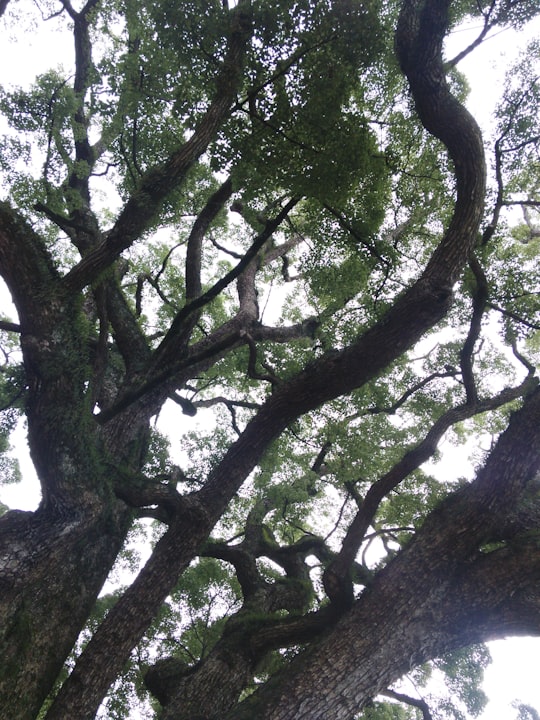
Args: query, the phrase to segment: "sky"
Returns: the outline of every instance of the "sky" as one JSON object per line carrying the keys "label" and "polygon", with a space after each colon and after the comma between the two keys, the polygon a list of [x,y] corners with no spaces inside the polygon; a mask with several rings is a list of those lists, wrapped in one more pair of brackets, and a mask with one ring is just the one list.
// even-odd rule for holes
{"label": "sky", "polygon": [[[512,702],[517,699],[536,708],[540,713],[540,680],[539,676],[540,638],[513,638],[489,643],[493,663],[485,672],[484,689],[490,701],[480,720],[514,720],[518,713],[512,706]],[[502,82],[501,69],[518,56],[518,48],[523,46],[523,38],[512,31],[504,31],[486,42],[460,63],[459,68],[467,77],[471,90],[467,106],[483,127],[488,123],[493,109],[495,96],[489,89],[499,89]],[[467,46],[474,38],[478,28],[454,33],[448,42],[448,57],[452,57],[463,47]],[[531,37],[540,37],[540,19],[526,33]]]}
{"label": "sky", "polygon": [[[484,689],[490,701],[480,720],[514,720],[518,714],[511,703],[516,700],[534,706],[540,711],[540,684],[538,676],[538,661],[540,657],[540,639],[528,638],[513,638],[488,644],[494,661],[485,674]],[[468,107],[482,125],[486,124],[493,108],[494,97],[492,91],[501,84],[501,69],[514,57],[522,40],[511,31],[506,31],[485,42],[458,66],[467,76],[471,89]],[[0,31],[2,38],[0,45],[0,82],[26,83],[34,77],[37,57],[46,56],[48,67],[54,67],[65,62],[66,54],[71,52],[71,45],[41,37],[38,32],[27,42],[17,45],[6,42],[4,25],[0,19]],[[12,508],[33,510],[39,501],[39,485],[26,449],[25,431],[21,426],[17,432],[14,443],[24,479],[24,485],[0,487],[0,500]],[[453,33],[448,44],[448,57],[452,57],[476,36],[478,27]],[[465,456],[453,456],[452,461],[453,474],[459,464],[459,474],[470,475],[470,467]],[[0,287],[0,312],[7,312],[9,300],[4,288]],[[533,35],[540,36],[540,19],[529,32]]]}

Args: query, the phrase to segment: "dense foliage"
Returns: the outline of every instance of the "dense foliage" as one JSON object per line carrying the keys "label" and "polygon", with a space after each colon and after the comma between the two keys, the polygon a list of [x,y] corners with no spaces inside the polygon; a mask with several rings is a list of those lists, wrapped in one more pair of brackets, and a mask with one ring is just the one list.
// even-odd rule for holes
{"label": "dense foliage", "polygon": [[[0,0],[0,33],[26,44],[35,32],[50,45],[66,43],[65,64],[51,68],[38,56],[32,83],[0,86],[0,272],[15,307],[0,318],[0,474],[3,482],[20,482],[20,471],[9,450],[10,434],[23,419],[42,494],[36,512],[5,511],[0,520],[0,698],[9,718],[128,718],[336,718],[391,719],[475,717],[483,710],[482,673],[490,658],[482,642],[493,637],[540,632],[540,565],[538,480],[540,468],[540,400],[535,372],[540,350],[539,42],[531,41],[505,78],[493,125],[484,137],[464,106],[468,88],[458,63],[501,29],[523,30],[538,12],[537,1],[380,0],[156,2],[46,0],[39,4]],[[478,38],[454,58],[444,56],[443,39],[463,21],[478,27]],[[471,448],[476,474],[461,477],[453,462]],[[521,704],[518,717],[536,717],[536,710]]]}

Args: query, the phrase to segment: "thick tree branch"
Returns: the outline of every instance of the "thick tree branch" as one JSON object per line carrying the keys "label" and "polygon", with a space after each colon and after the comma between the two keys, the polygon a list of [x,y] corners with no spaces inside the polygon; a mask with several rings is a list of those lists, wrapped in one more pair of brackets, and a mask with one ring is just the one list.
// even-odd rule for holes
{"label": "thick tree branch", "polygon": [[51,287],[59,286],[59,277],[42,240],[29,225],[8,203],[0,202],[0,272],[9,289],[18,312],[22,329],[27,332],[39,321],[45,309],[42,298],[47,295]]}
{"label": "thick tree branch", "polygon": [[[457,648],[508,634],[540,632],[540,594],[532,589],[540,584],[540,553],[538,541],[538,505],[532,510],[530,496],[522,497],[529,486],[532,497],[537,493],[540,464],[540,392],[538,388],[512,417],[507,428],[473,483],[457,491],[432,512],[415,538],[376,578],[370,587],[336,626],[314,649],[298,657],[280,677],[274,678],[227,716],[227,720],[242,720],[262,716],[270,720],[342,720],[357,712],[372,698],[414,666]],[[501,551],[482,553],[484,544],[505,538],[515,538]],[[329,663],[327,658],[341,658],[339,663]]]}
{"label": "thick tree branch", "polygon": [[151,221],[170,191],[182,183],[187,174],[209,145],[230,110],[240,81],[242,64],[245,47],[251,32],[251,20],[246,0],[241,0],[231,14],[231,22],[227,54],[217,80],[216,94],[205,115],[187,142],[169,157],[165,163],[150,170],[143,176],[139,189],[131,196],[105,241],[86,255],[65,277],[65,283],[70,289],[81,289],[96,279],[118,257],[120,253],[138,239]]}
{"label": "thick tree branch", "polygon": [[[76,717],[83,720],[92,718],[110,682],[116,677],[183,569],[187,566],[238,488],[271,443],[294,419],[329,400],[363,385],[414,343],[449,310],[452,286],[462,271],[475,242],[482,211],[485,180],[482,144],[476,124],[447,90],[440,54],[446,23],[446,3],[429,0],[421,7],[411,0],[405,0],[397,42],[401,62],[408,76],[423,123],[447,145],[454,164],[457,182],[457,198],[453,220],[420,279],[399,298],[383,319],[345,350],[322,357],[290,381],[278,387],[212,473],[206,486],[180,510],[135,582],[111,610],[85,650],[50,711],[47,720]],[[229,109],[234,87],[221,88],[205,119],[185,146],[164,165],[144,177],[139,191],[131,198],[105,243],[85,257],[66,278],[67,287],[77,290],[95,278],[138,237],[172,184],[179,182],[206,146]],[[235,54],[232,63],[236,71],[245,33],[240,26],[232,36],[229,52]],[[374,632],[373,658],[382,647],[380,633]],[[343,687],[343,681],[319,688],[324,692]],[[397,665],[391,665],[383,680],[386,687]],[[349,704],[348,679],[341,704]],[[402,649],[401,643],[390,642],[390,649]],[[310,720],[321,716],[307,710]]]}
{"label": "thick tree branch", "polygon": [[447,430],[453,425],[477,414],[498,408],[523,396],[537,385],[537,379],[533,377],[534,369],[531,368],[525,380],[516,388],[506,388],[491,398],[480,400],[475,398],[471,401],[447,410],[433,425],[420,443],[406,453],[400,461],[370,487],[356,515],[348,529],[340,551],[335,559],[329,566],[324,575],[324,584],[326,592],[333,601],[342,604],[353,603],[353,589],[348,574],[350,566],[356,556],[367,531],[374,518],[381,501],[409,475],[436,452],[439,441]]}

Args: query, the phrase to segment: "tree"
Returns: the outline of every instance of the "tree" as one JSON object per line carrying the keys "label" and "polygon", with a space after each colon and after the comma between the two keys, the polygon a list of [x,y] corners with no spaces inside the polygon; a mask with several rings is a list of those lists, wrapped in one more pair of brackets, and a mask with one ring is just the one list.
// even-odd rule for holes
{"label": "tree", "polygon": [[[482,642],[510,634],[538,634],[540,627],[540,566],[538,481],[540,466],[540,392],[535,375],[540,319],[538,284],[538,43],[508,73],[492,146],[462,103],[467,88],[456,64],[486,36],[501,27],[519,27],[539,11],[532,0],[470,4],[445,0],[283,2],[88,2],[79,7],[65,0],[42,3],[40,14],[2,1],[4,25],[41,22],[74,36],[73,67],[45,70],[30,88],[3,88],[0,101],[7,128],[0,155],[5,199],[0,205],[0,269],[19,317],[1,319],[4,359],[1,378],[3,452],[18,416],[26,418],[30,451],[43,494],[36,512],[8,511],[0,517],[0,698],[10,718],[93,718],[112,685],[105,712],[112,718],[127,717],[138,694],[148,693],[159,718],[366,718],[436,716],[437,709],[390,686],[411,669],[425,677],[429,660],[454,683],[472,714],[482,707],[476,684],[486,657]],[[473,434],[493,438],[473,480],[439,481],[429,465],[444,434],[459,443]],[[469,17],[482,24],[478,40],[455,59],[443,59],[443,43],[450,29]],[[132,583],[101,593],[106,578],[126,565],[143,542],[150,553]],[[154,422],[164,407],[175,408],[173,435],[181,436],[181,455],[175,456]],[[18,472],[6,456],[1,471],[10,478]],[[524,223],[504,210],[522,207]]]}

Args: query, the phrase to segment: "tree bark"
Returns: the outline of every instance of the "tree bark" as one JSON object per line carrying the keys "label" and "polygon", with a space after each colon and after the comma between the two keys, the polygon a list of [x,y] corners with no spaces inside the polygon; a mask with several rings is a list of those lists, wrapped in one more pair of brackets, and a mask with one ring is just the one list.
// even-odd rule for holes
{"label": "tree bark", "polygon": [[[163,344],[153,355],[133,325],[123,323],[124,302],[113,282],[107,284],[106,304],[132,387],[97,420],[89,406],[87,388],[88,340],[80,308],[79,291],[102,274],[151,222],[171,187],[180,183],[217,133],[233,102],[248,28],[247,17],[238,12],[231,30],[229,50],[214,102],[191,138],[161,166],[147,172],[103,243],[91,248],[64,279],[54,269],[43,244],[27,224],[4,204],[0,208],[0,269],[13,294],[20,316],[21,341],[29,389],[27,408],[31,452],[42,483],[43,499],[38,513],[9,513],[0,519],[0,618],[4,629],[0,641],[0,702],[12,718],[35,718],[79,632],[120,549],[131,520],[131,511],[115,494],[111,457],[139,471],[149,418],[172,387],[204,362],[205,350],[215,360],[223,349],[247,341],[240,336],[256,322],[254,282],[245,294],[251,311],[221,327],[209,341],[192,347],[178,360],[179,349],[185,350],[182,321],[194,317],[199,306],[189,305],[179,314]],[[291,669],[229,714],[229,718],[348,718],[369,699],[413,665],[448,650],[508,630],[538,630],[538,603],[529,586],[540,577],[540,552],[535,548],[528,556],[521,544],[484,556],[481,544],[527,526],[529,521],[514,503],[538,469],[538,392],[515,417],[477,481],[437,511],[405,552],[385,569],[334,629],[291,665]],[[457,197],[452,221],[424,271],[381,320],[344,349],[319,358],[272,393],[210,475],[201,491],[171,504],[170,525],[138,578],[103,620],[47,714],[47,720],[92,720],[105,694],[180,576],[272,441],[300,416],[370,381],[445,316],[451,304],[453,288],[476,242],[486,189],[482,141],[476,123],[447,89],[440,51],[447,26],[448,0],[404,0],[396,41],[400,63],[409,80],[422,123],[447,146],[455,168]],[[225,672],[230,698],[242,688],[253,658],[238,655],[228,666],[221,656],[192,682],[193,688],[216,687]],[[200,305],[199,238],[193,238],[188,249],[193,261],[187,280],[189,298]],[[211,200],[207,222],[233,190],[227,182]],[[521,576],[528,561],[528,591]]]}
{"label": "tree bark", "polygon": [[78,515],[61,519],[43,511],[33,513],[9,512],[0,519],[0,544],[1,554],[0,577],[0,704],[5,715],[20,720],[33,720],[50,691],[94,604],[95,600],[122,545],[127,526],[121,508],[112,506],[100,513],[81,511]]}
{"label": "tree bark", "polygon": [[[460,647],[510,634],[540,634],[540,543],[538,532],[539,511],[527,499],[538,492],[540,464],[540,392],[538,388],[512,417],[508,427],[474,481],[452,495],[430,515],[416,537],[376,578],[351,609],[320,642],[315,643],[288,666],[287,671],[267,682],[262,688],[227,715],[227,720],[247,720],[254,717],[263,717],[269,720],[343,720],[359,712],[368,701],[416,665]],[[509,541],[502,549],[490,552],[488,543]]]}
{"label": "tree bark", "polygon": [[16,302],[20,316],[21,340],[27,386],[26,412],[30,451],[42,486],[42,500],[36,513],[9,512],[0,518],[0,618],[0,701],[3,709],[12,717],[33,719],[51,688],[87,617],[121,547],[131,519],[131,512],[114,498],[111,481],[102,464],[99,432],[89,412],[85,389],[87,354],[87,338],[83,330],[85,326],[78,303],[66,293],[50,262],[40,239],[18,215],[3,204],[0,208],[0,268]]}
{"label": "tree bark", "polygon": [[[80,658],[75,669],[48,715],[48,720],[72,717],[91,718],[111,682],[118,674],[161,604],[210,532],[232,498],[273,440],[295,419],[326,402],[363,385],[411,346],[446,314],[451,304],[452,286],[461,273],[476,239],[483,208],[485,181],[485,168],[481,136],[475,121],[452,96],[447,88],[441,56],[442,41],[447,27],[447,4],[432,0],[423,4],[406,2],[400,22],[397,44],[402,64],[407,73],[424,125],[445,142],[454,161],[457,181],[457,196],[454,214],[448,229],[421,277],[399,298],[381,321],[362,335],[349,347],[316,360],[302,372],[276,389],[209,477],[192,506],[198,522],[174,521],[137,580],[110,612]],[[76,287],[88,273],[92,276],[94,263],[107,263],[125,246],[114,241],[108,248],[97,249],[94,259],[85,260],[68,275],[69,287]],[[125,420],[120,416],[115,419],[117,428],[125,426]],[[454,123],[457,129],[449,132],[444,128]],[[422,18],[418,24],[410,20],[412,15]],[[123,243],[131,236],[120,234]]]}
{"label": "tree bark", "polygon": [[0,0],[0,17],[3,15],[6,10],[9,3],[9,0]]}

